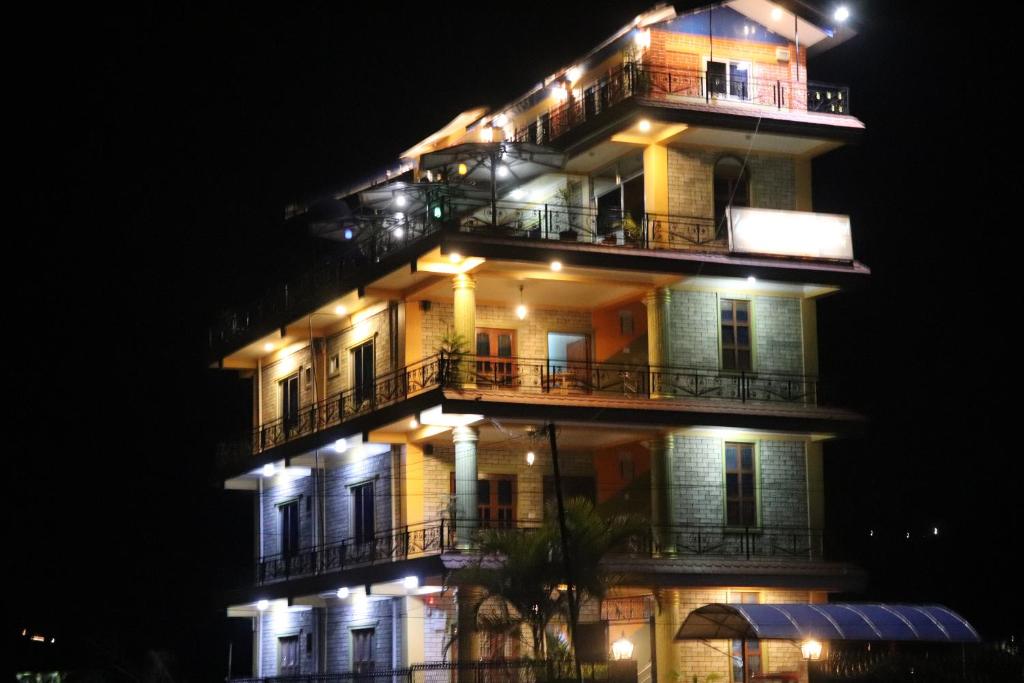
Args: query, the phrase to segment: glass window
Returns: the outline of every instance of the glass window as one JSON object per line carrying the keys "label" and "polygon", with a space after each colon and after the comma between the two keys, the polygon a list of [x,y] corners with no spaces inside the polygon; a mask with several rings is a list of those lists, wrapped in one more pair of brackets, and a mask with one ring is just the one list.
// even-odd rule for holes
{"label": "glass window", "polygon": [[375,379],[374,344],[371,340],[352,349],[353,385],[355,406],[359,406],[365,401],[371,401],[373,397]]}
{"label": "glass window", "polygon": [[723,157],[717,161],[714,168],[713,187],[714,213],[716,231],[724,231],[726,227],[726,219],[729,207],[746,207],[750,205],[749,188],[749,171],[740,160],[734,157]]}
{"label": "glass window", "polygon": [[374,669],[374,628],[352,629],[352,653],[353,671],[356,673],[371,673]]}
{"label": "glass window", "polygon": [[722,299],[720,307],[721,313],[721,328],[722,368],[726,370],[742,371],[747,372],[752,371],[752,344],[750,324],[750,302],[744,300]]}
{"label": "glass window", "polygon": [[278,506],[279,523],[280,553],[285,556],[293,556],[299,552],[299,515],[298,504],[295,500]]}
{"label": "glass window", "polygon": [[353,534],[355,543],[360,544],[372,541],[375,532],[373,483],[366,483],[351,488],[353,504]]}
{"label": "glass window", "polygon": [[282,676],[296,675],[300,674],[299,644],[297,635],[282,637],[278,638],[278,652],[279,656],[278,667],[278,673]]}
{"label": "glass window", "polygon": [[754,444],[726,442],[725,447],[726,509],[726,525],[748,527],[757,525],[756,494],[756,481]]}

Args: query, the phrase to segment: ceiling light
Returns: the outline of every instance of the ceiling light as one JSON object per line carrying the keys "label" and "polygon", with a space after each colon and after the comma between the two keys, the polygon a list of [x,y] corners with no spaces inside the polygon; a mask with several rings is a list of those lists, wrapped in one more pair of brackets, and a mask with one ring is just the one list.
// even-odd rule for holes
{"label": "ceiling light", "polygon": [[776,21],[780,20],[783,15],[783,10],[779,7],[773,7],[771,11],[771,18]]}
{"label": "ceiling light", "polygon": [[835,21],[840,22],[844,22],[848,19],[850,14],[848,8],[844,5],[838,7],[835,11],[833,17]]}
{"label": "ceiling light", "polygon": [[641,132],[646,133],[651,130],[651,122],[646,119],[641,119],[638,124],[638,128]]}
{"label": "ceiling light", "polygon": [[403,585],[407,590],[411,590],[416,588],[419,586],[418,577],[416,576],[408,576],[403,579]]}
{"label": "ceiling light", "polygon": [[511,197],[516,200],[522,200],[525,195],[525,191],[517,188],[511,192]]}
{"label": "ceiling light", "polygon": [[757,281],[756,277],[751,275],[752,276],[748,276],[746,280],[749,284],[753,284]]}
{"label": "ceiling light", "polygon": [[816,660],[820,659],[822,651],[822,644],[820,641],[812,640],[802,642],[800,648],[803,659],[808,660]]}
{"label": "ceiling light", "polygon": [[398,239],[402,239],[404,235],[404,231],[402,228],[398,227],[399,228],[395,228],[393,232],[394,236]]}
{"label": "ceiling light", "polygon": [[492,142],[494,138],[494,128],[488,126],[481,129],[480,134],[480,140],[483,142]]}
{"label": "ceiling light", "polygon": [[508,117],[502,113],[495,117],[493,121],[493,125],[500,128],[504,128],[508,122]]}
{"label": "ceiling light", "polygon": [[523,285],[520,285],[519,288],[520,298],[520,302],[516,309],[516,314],[519,320],[524,320],[527,314],[527,308],[523,300]]}
{"label": "ceiling light", "polygon": [[409,425],[408,425],[410,429],[416,429],[419,427],[419,423],[417,419],[414,418],[409,421]]}
{"label": "ceiling light", "polygon": [[405,195],[398,195],[395,199],[395,204],[400,207],[404,207],[407,202]]}
{"label": "ceiling light", "polygon": [[346,228],[343,232],[344,239],[347,240],[351,240],[353,237],[353,232],[350,228]]}
{"label": "ceiling light", "polygon": [[535,461],[535,454],[533,451],[529,451],[526,455],[526,461],[529,466],[533,465]]}
{"label": "ceiling light", "polygon": [[449,256],[449,260],[453,263],[458,263],[462,260],[462,256],[457,252],[452,252]]}
{"label": "ceiling light", "polygon": [[562,270],[562,262],[555,260],[550,263],[550,269],[555,272],[558,272]]}
{"label": "ceiling light", "polygon": [[566,100],[568,96],[567,89],[562,85],[556,85],[551,88],[551,96],[557,101],[562,102]]}
{"label": "ceiling light", "polygon": [[343,305],[337,305],[334,310],[335,315],[343,316],[347,314],[347,308]]}
{"label": "ceiling light", "polygon": [[509,174],[509,170],[507,166],[502,165],[497,168],[496,174],[500,178],[506,178]]}
{"label": "ceiling light", "polygon": [[262,471],[264,477],[272,477],[276,473],[276,469],[274,463],[268,463],[263,466]]}
{"label": "ceiling light", "polygon": [[268,342],[264,344],[263,349],[265,352],[269,352],[274,350],[275,346],[272,342]]}
{"label": "ceiling light", "polygon": [[269,601],[265,599],[262,599],[257,602],[257,609],[260,611],[265,611],[269,606]]}
{"label": "ceiling light", "polygon": [[349,594],[349,587],[342,587],[338,589],[336,594],[339,599],[344,599],[348,598]]}
{"label": "ceiling light", "polygon": [[346,439],[342,438],[335,441],[332,447],[335,452],[340,454],[345,452],[347,448]]}

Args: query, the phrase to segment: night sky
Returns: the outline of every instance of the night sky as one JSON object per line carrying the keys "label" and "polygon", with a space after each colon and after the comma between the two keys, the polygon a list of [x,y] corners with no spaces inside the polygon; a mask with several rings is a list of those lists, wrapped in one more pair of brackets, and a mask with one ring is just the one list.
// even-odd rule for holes
{"label": "night sky", "polygon": [[[5,454],[10,581],[3,600],[11,637],[24,626],[56,634],[72,658],[138,673],[166,666],[191,681],[224,677],[229,636],[222,591],[246,580],[252,549],[252,508],[247,495],[222,492],[213,465],[213,443],[247,424],[248,393],[232,375],[206,369],[206,326],[215,310],[252,298],[293,237],[282,227],[282,206],[370,174],[467,107],[503,104],[610,35],[650,3],[518,3],[431,5],[312,3],[263,12],[258,3],[174,8],[144,2],[121,14],[92,5],[19,7],[10,19],[7,148],[13,147],[14,214],[7,219],[8,363],[13,372]],[[1018,232],[1016,71],[1009,20],[977,5],[950,11],[908,3],[849,3],[862,34],[810,64],[811,79],[850,84],[853,113],[869,127],[864,142],[814,161],[815,209],[852,215],[858,258],[874,270],[869,288],[830,298],[820,305],[822,375],[844,379],[872,419],[866,439],[830,444],[826,453],[828,525],[872,575],[866,599],[942,602],[966,615],[991,639],[1022,629],[1004,607],[1020,581],[1009,557],[1020,541],[1019,336]]]}

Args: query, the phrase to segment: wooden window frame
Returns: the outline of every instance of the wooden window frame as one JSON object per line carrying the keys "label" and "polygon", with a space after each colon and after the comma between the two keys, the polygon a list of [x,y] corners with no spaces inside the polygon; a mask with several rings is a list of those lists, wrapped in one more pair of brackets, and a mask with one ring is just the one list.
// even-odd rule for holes
{"label": "wooden window frame", "polygon": [[[514,473],[479,473],[477,478],[478,486],[481,481],[495,482],[503,480],[510,480],[512,485],[511,519],[504,523],[498,523],[492,513],[492,519],[486,524],[481,513],[483,508],[490,508],[493,513],[498,512],[502,506],[490,502],[497,499],[497,484],[491,484],[491,499],[485,507],[478,498],[477,513],[477,518],[482,527],[495,528],[503,528],[503,526],[510,526],[514,527],[518,520],[518,475]],[[450,485],[450,495],[455,496],[455,472],[451,470],[449,479]]]}
{"label": "wooden window frame", "polygon": [[[351,535],[355,543],[363,543],[372,542],[375,537],[376,529],[376,498],[375,483],[373,479],[348,485],[351,501],[350,505]],[[357,526],[357,495],[356,491],[364,488],[368,488],[370,495],[370,508],[371,516],[370,533],[369,538],[366,538],[365,529],[362,529]]]}
{"label": "wooden window frame", "polygon": [[[510,386],[516,384],[517,372],[517,330],[509,328],[477,327],[474,332],[472,343],[472,352],[475,358],[476,373],[478,381],[485,383],[489,382],[497,386]],[[498,337],[506,334],[510,336],[511,355],[507,357],[498,355]],[[478,338],[479,334],[488,334],[489,351],[495,351],[486,355],[478,355]]]}
{"label": "wooden window frame", "polygon": [[[723,486],[724,518],[726,527],[734,529],[760,528],[760,487],[758,447],[756,442],[748,442],[726,441],[723,445]],[[731,472],[729,468],[727,454],[730,446],[737,448],[737,471]],[[743,448],[750,448],[752,456],[752,463],[749,471],[745,471],[742,462],[742,452]],[[748,475],[752,480],[752,496],[743,496],[743,481],[744,475]],[[737,495],[730,496],[728,481],[731,473],[737,474]],[[753,504],[753,520],[747,520],[743,513],[743,506],[749,500]],[[739,520],[730,519],[729,507],[731,502],[738,504]]]}
{"label": "wooden window frame", "polygon": [[[371,674],[375,669],[375,654],[374,650],[376,635],[376,628],[373,626],[356,626],[350,628],[350,670],[356,674]],[[361,635],[369,633],[370,644],[369,651],[370,660],[356,660],[356,646],[357,634]]]}
{"label": "wooden window frame", "polygon": [[[745,373],[754,373],[754,333],[752,303],[751,299],[720,298],[718,302],[718,311],[721,369],[726,372]],[[737,304],[743,304],[746,309],[746,323],[740,323],[737,314]],[[727,323],[724,318],[723,311],[726,303],[731,304],[730,309],[732,320]],[[744,346],[739,340],[739,329],[747,329],[747,342]],[[725,327],[731,328],[733,340],[731,344],[725,341]],[[747,354],[749,367],[741,367],[741,354],[744,350]],[[726,358],[731,358],[734,367],[727,367]]]}

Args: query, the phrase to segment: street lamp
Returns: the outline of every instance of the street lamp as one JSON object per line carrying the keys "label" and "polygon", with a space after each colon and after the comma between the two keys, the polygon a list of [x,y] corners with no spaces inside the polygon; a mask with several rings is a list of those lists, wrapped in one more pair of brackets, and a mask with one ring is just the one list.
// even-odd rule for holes
{"label": "street lamp", "polygon": [[804,660],[815,661],[820,659],[822,651],[822,642],[815,640],[809,639],[801,643],[800,647],[802,656]]}
{"label": "street lamp", "polygon": [[632,658],[634,647],[632,642],[625,638],[624,633],[622,633],[621,637],[612,644],[612,655],[615,660],[627,660]]}

